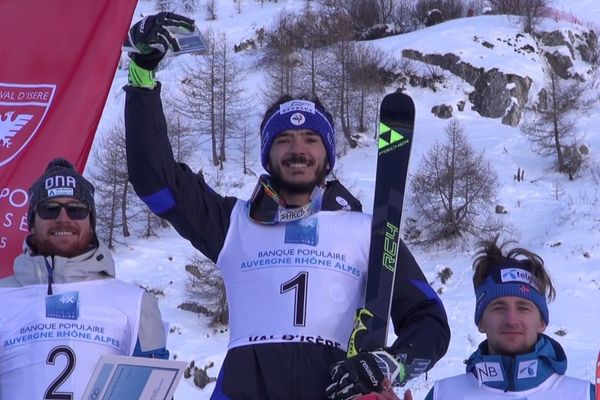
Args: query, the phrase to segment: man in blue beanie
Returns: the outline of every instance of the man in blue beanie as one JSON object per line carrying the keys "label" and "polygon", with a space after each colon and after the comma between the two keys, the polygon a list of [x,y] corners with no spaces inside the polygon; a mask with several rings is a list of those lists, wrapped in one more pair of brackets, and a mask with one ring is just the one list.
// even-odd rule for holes
{"label": "man in blue beanie", "polygon": [[[261,176],[250,200],[221,196],[208,185],[202,175],[175,161],[167,134],[167,126],[160,96],[161,84],[154,80],[154,70],[168,49],[178,47],[169,33],[169,26],[191,27],[194,21],[171,13],[159,13],[134,24],[128,36],[141,53],[132,54],[125,106],[126,143],[129,178],[136,192],[152,211],[172,224],[179,234],[218,266],[223,276],[229,309],[230,335],[228,348],[211,399],[294,399],[303,400],[355,398],[362,393],[381,392],[386,386],[399,385],[431,368],[447,349],[450,334],[444,309],[407,247],[400,241],[398,248],[400,264],[396,273],[391,313],[397,339],[390,348],[368,351],[346,360],[347,343],[352,330],[355,311],[364,304],[370,236],[371,217],[361,212],[361,204],[338,180],[326,181],[336,162],[334,120],[315,96],[283,96],[265,112],[261,125],[261,163],[268,173]],[[331,382],[330,369],[334,364],[341,374]]]}
{"label": "man in blue beanie", "polygon": [[555,298],[555,290],[541,257],[523,248],[513,248],[505,252],[508,242],[499,245],[497,236],[491,240],[481,242],[474,263],[473,283],[476,297],[475,322],[480,332],[488,337],[468,359],[465,374],[440,380],[427,395],[426,400],[489,399],[509,399],[547,400],[570,399],[595,400],[595,388],[590,382],[565,376],[567,365],[566,354],[558,342],[543,334],[549,322],[549,313],[547,303]]}

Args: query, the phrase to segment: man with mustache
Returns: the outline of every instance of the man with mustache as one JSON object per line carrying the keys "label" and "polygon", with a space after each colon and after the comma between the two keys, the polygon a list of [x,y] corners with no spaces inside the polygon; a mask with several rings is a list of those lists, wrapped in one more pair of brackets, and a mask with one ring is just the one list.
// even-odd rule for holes
{"label": "man with mustache", "polygon": [[[136,192],[152,211],[171,222],[177,232],[217,265],[223,275],[229,307],[230,327],[229,346],[211,399],[347,399],[371,392],[386,392],[386,398],[393,398],[388,389],[428,370],[446,351],[450,335],[444,308],[404,243],[399,242],[400,264],[396,275],[391,314],[397,339],[391,347],[365,352],[346,360],[346,351],[356,309],[364,304],[370,235],[371,217],[361,212],[361,203],[337,180],[326,181],[336,162],[334,120],[315,96],[283,96],[266,110],[261,123],[261,163],[268,174],[261,175],[250,200],[218,195],[201,176],[175,160],[170,145],[160,96],[161,84],[154,79],[154,71],[169,47],[177,49],[177,43],[169,33],[169,26],[193,28],[193,21],[175,14],[161,13],[136,23],[130,31],[130,40],[141,52],[131,54],[125,111],[127,158],[130,179]],[[329,371],[334,366],[333,382]]]}

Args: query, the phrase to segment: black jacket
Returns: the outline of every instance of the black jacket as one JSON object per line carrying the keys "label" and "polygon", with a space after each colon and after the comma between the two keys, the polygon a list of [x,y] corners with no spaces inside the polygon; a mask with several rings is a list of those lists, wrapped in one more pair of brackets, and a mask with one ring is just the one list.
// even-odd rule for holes
{"label": "black jacket", "polygon": [[[129,178],[137,194],[155,213],[171,222],[180,235],[188,240],[209,259],[216,261],[222,248],[229,226],[231,210],[238,199],[231,197],[224,197],[213,191],[199,174],[194,173],[187,165],[175,162],[167,135],[166,123],[160,100],[160,84],[153,90],[140,89],[129,86],[125,88],[127,95],[125,111],[127,157]],[[346,356],[339,350],[303,343],[280,344],[259,344],[235,348],[228,351],[213,398],[252,399],[281,398],[313,400],[324,397],[324,389],[328,382],[328,367]],[[406,355],[406,363],[411,364],[414,359],[430,360],[429,364],[419,372],[431,368],[446,352],[450,337],[446,314],[439,298],[427,282],[424,275],[407,247],[400,241],[399,257],[403,265],[396,270],[391,312],[395,333],[398,337],[389,351]],[[354,210],[361,211],[361,205],[338,181],[328,182],[322,206],[326,211],[342,208],[334,198],[340,195],[345,198]],[[282,363],[290,368],[281,369]]]}

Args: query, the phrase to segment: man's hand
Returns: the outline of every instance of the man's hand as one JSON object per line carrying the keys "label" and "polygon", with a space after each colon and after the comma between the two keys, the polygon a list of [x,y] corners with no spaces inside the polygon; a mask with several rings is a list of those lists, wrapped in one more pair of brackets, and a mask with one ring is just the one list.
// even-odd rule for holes
{"label": "man's hand", "polygon": [[[328,399],[335,400],[345,400],[355,398],[362,394],[376,393],[380,393],[392,386],[396,386],[405,383],[405,366],[386,351],[380,350],[380,351],[360,353],[345,360],[339,362],[334,365],[331,370],[331,379],[332,383],[327,387],[326,392]],[[387,379],[388,386],[384,387],[384,379]]]}
{"label": "man's hand", "polygon": [[153,71],[169,49],[176,51],[180,50],[180,46],[178,41],[171,31],[177,29],[182,29],[191,32],[195,30],[194,20],[180,15],[168,12],[162,12],[155,15],[151,15],[144,18],[136,23],[130,28],[129,34],[129,42],[139,50],[139,53],[130,53],[130,56],[139,67],[149,71]]}

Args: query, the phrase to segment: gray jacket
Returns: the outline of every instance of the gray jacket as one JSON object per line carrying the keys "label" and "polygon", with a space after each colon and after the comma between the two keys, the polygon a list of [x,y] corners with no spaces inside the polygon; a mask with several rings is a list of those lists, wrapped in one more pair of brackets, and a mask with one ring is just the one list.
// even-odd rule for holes
{"label": "gray jacket", "polygon": [[[96,247],[81,255],[71,258],[57,256],[49,257],[34,254],[32,248],[25,239],[22,253],[15,259],[13,269],[15,274],[0,280],[0,287],[16,287],[40,284],[47,284],[49,275],[46,260],[53,269],[53,283],[70,283],[104,279],[115,279],[115,265],[112,255],[106,246],[101,243]],[[156,298],[150,293],[144,292],[141,304],[139,333],[134,356],[168,359],[169,353],[166,349],[166,335],[162,319]]]}

